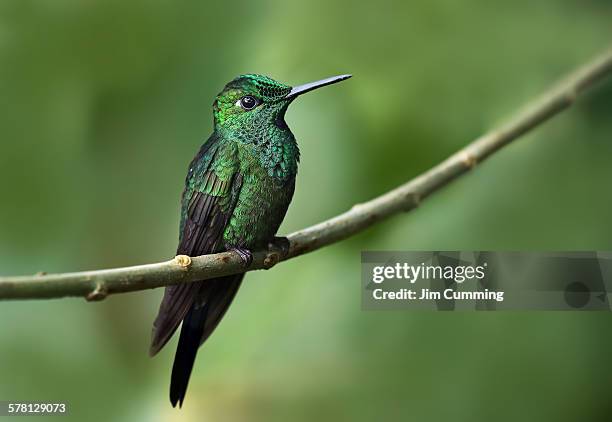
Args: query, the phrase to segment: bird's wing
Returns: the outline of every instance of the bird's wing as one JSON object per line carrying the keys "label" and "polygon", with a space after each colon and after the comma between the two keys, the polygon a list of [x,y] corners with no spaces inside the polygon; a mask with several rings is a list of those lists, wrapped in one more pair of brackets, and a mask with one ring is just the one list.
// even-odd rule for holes
{"label": "bird's wing", "polygon": [[[191,164],[183,194],[179,244],[177,254],[196,256],[217,252],[223,249],[222,235],[235,206],[242,183],[242,177],[238,171],[237,147],[232,142],[222,143],[212,137],[202,148]],[[187,313],[197,297],[202,286],[200,282],[178,284],[167,287],[154,325],[150,354],[154,355],[165,345]]]}

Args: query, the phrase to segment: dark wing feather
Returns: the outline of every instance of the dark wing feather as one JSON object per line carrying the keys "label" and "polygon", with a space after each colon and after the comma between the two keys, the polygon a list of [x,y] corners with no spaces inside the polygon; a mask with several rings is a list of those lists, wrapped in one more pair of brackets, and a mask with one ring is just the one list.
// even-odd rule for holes
{"label": "dark wing feather", "polygon": [[[204,145],[192,163],[183,195],[183,209],[181,221],[181,233],[177,254],[196,256],[217,252],[223,248],[222,241],[223,232],[233,211],[242,182],[242,176],[228,164],[235,160],[235,147],[228,144],[222,146],[214,144],[213,139]],[[167,287],[154,325],[150,354],[154,355],[165,345],[187,313],[196,299],[201,296],[202,285],[210,283],[192,282]],[[220,166],[223,172],[217,172],[216,167],[220,162],[227,165]],[[213,145],[207,147],[208,143],[213,143]]]}
{"label": "dark wing feather", "polygon": [[205,296],[201,295],[205,300],[209,308],[202,335],[200,339],[200,345],[205,342],[215,329],[225,314],[237,292],[245,273],[234,275],[223,277],[211,283],[212,289],[210,292],[206,292]]}

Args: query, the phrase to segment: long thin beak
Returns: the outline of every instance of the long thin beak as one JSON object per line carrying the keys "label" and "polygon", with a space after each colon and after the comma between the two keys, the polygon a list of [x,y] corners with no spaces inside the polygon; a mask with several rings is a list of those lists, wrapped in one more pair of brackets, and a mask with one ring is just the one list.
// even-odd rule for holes
{"label": "long thin beak", "polygon": [[288,95],[284,98],[293,98],[297,96],[321,87],[336,83],[350,78],[353,75],[347,74],[332,77],[309,83],[295,87],[294,86]]}

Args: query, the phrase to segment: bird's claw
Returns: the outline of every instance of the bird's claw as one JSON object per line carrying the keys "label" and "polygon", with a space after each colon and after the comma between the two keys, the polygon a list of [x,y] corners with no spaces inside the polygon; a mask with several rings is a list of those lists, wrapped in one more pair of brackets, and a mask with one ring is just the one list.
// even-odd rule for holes
{"label": "bird's claw", "polygon": [[276,236],[269,242],[268,247],[270,249],[275,249],[279,250],[282,256],[286,256],[288,254],[290,246],[290,243],[287,237],[276,237]]}
{"label": "bird's claw", "polygon": [[246,268],[250,266],[253,260],[253,256],[251,251],[248,249],[240,247],[232,247],[230,250],[234,252],[239,255],[240,258],[244,267]]}

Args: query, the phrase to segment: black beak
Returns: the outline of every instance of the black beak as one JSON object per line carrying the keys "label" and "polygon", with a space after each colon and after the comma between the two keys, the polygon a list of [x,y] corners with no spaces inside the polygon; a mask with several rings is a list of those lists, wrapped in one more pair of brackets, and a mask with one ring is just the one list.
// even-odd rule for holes
{"label": "black beak", "polygon": [[300,95],[318,88],[336,83],[348,79],[353,75],[347,74],[345,75],[341,75],[328,78],[314,82],[309,83],[295,87],[294,86],[288,95],[284,98],[294,98]]}

